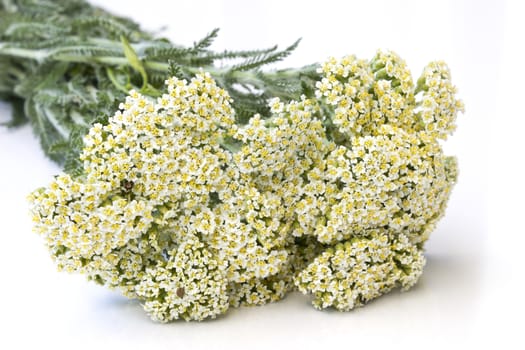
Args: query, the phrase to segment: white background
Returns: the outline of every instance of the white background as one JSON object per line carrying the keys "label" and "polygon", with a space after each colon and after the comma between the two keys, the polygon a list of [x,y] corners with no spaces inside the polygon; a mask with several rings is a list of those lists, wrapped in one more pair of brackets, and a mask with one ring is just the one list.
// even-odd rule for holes
{"label": "white background", "polygon": [[[394,49],[405,59],[417,77],[427,62],[440,58],[448,62],[455,82],[466,105],[466,114],[459,117],[457,131],[445,146],[447,153],[458,155],[461,173],[446,214],[426,246],[428,263],[419,284],[407,293],[394,292],[352,312],[315,311],[305,296],[293,294],[281,302],[261,307],[236,309],[216,320],[200,323],[176,322],[164,325],[151,322],[138,303],[88,282],[81,276],[58,273],[49,258],[40,237],[32,233],[25,197],[32,189],[47,184],[60,169],[44,156],[28,127],[12,130],[0,129],[0,322],[0,349],[31,347],[47,349],[124,347],[142,349],[150,345],[162,349],[207,349],[331,348],[454,348],[492,345],[502,349],[523,347],[521,336],[523,329],[524,223],[525,212],[523,182],[525,71],[523,54],[524,12],[519,2],[487,1],[301,1],[296,2],[274,1],[99,1],[93,1],[123,15],[130,16],[152,31],[167,25],[164,35],[176,42],[189,45],[215,27],[221,27],[220,36],[213,47],[217,50],[259,48],[279,44],[282,48],[302,36],[303,41],[295,53],[278,67],[297,66],[351,53],[370,59],[377,48]],[[7,121],[10,111],[8,105],[0,104],[0,121]]]}

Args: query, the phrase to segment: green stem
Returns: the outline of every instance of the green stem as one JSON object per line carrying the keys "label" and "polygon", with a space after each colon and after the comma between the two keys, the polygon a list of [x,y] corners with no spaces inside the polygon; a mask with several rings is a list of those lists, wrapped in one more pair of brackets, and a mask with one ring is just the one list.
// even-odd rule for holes
{"label": "green stem", "polygon": [[[124,56],[84,56],[69,54],[63,54],[53,55],[53,50],[41,49],[31,49],[10,47],[0,41],[0,55],[36,60],[40,62],[44,61],[52,57],[51,60],[56,61],[74,63],[93,63],[114,66],[126,66],[130,65],[129,60]],[[182,69],[190,73],[195,74],[203,70],[210,73],[214,78],[223,79],[232,79],[241,84],[251,85],[257,88],[263,89],[267,86],[261,78],[257,76],[257,72],[252,70],[242,71],[232,71],[228,69],[209,66],[203,67],[191,67],[187,66]],[[296,79],[304,73],[304,69],[290,69],[266,72],[264,73],[265,77],[271,80],[278,79]],[[149,70],[163,72],[169,72],[170,63],[154,61],[145,61],[144,66]],[[94,43],[100,43],[116,45],[121,45],[117,42],[103,39],[89,39]],[[138,48],[140,44],[133,45]]]}

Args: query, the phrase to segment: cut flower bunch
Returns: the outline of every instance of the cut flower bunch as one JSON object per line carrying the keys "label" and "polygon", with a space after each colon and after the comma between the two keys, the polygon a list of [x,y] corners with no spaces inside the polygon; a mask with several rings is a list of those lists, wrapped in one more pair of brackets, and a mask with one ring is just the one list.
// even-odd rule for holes
{"label": "cut flower bunch", "polygon": [[[239,305],[259,305],[279,300],[294,289],[311,296],[314,307],[349,311],[395,288],[410,289],[417,281],[425,265],[424,244],[442,216],[457,176],[456,158],[443,154],[440,142],[454,131],[457,114],[463,110],[445,62],[429,63],[415,84],[405,62],[392,51],[378,51],[369,61],[352,55],[297,69],[262,71],[259,67],[286,57],[294,48],[215,53],[208,49],[216,31],[187,49],[143,32],[133,23],[79,1],[4,1],[0,12],[0,95],[14,103],[13,125],[29,119],[47,154],[65,165],[65,172],[29,196],[35,230],[41,235],[59,269],[86,274],[89,279],[122,292],[125,296],[139,300],[152,318],[162,322],[213,318]],[[52,13],[62,25],[55,27],[43,19]]]}

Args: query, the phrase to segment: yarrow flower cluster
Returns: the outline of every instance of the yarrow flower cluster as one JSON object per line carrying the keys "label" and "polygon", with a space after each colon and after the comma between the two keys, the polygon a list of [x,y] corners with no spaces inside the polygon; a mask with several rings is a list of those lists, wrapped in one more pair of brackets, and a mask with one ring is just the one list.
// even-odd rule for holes
{"label": "yarrow flower cluster", "polygon": [[328,248],[296,276],[296,283],[300,291],[304,293],[310,293],[314,295],[313,306],[320,309],[332,306],[341,311],[346,311],[363,304],[389,291],[400,284],[405,291],[415,284],[421,273],[425,261],[421,251],[404,235],[393,235],[387,232],[374,231],[365,237],[356,237]]}
{"label": "yarrow flower cluster", "polygon": [[96,282],[119,290],[126,296],[139,299],[153,319],[164,322],[177,319],[198,320],[217,317],[231,306],[258,305],[278,300],[294,289],[313,296],[314,307],[351,310],[399,286],[406,290],[415,284],[424,267],[423,245],[442,215],[457,175],[456,159],[444,155],[438,140],[446,138],[454,129],[456,116],[463,108],[455,93],[447,67],[441,62],[429,63],[415,87],[406,63],[393,52],[378,52],[370,62],[350,55],[339,60],[332,58],[319,68],[320,79],[312,96],[295,101],[269,100],[270,115],[255,115],[245,124],[237,124],[231,98],[207,73],[201,72],[189,81],[172,78],[166,81],[167,92],[155,100],[132,91],[106,125],[95,124],[84,138],[83,176],[60,175],[47,187],[30,194],[35,230],[42,235],[59,268],[84,274]]}

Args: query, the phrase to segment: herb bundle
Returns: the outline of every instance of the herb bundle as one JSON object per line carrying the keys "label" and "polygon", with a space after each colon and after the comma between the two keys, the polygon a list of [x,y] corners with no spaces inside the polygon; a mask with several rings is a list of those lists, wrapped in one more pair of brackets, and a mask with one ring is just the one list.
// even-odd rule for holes
{"label": "herb bundle", "polygon": [[424,267],[423,245],[443,214],[457,175],[456,158],[445,156],[439,143],[454,131],[456,116],[463,108],[444,62],[429,63],[415,84],[405,62],[394,52],[380,51],[369,61],[350,56],[296,69],[263,71],[259,68],[288,56],[298,43],[280,51],[275,47],[261,50],[213,52],[210,48],[216,29],[190,47],[182,47],[144,32],[134,23],[79,1],[3,1],[0,10],[0,95],[13,103],[12,127],[29,120],[49,157],[64,164],[65,173],[58,175],[48,187],[36,190],[29,196],[34,224],[60,269],[86,274],[90,280],[119,290],[126,296],[139,299],[152,318],[164,322],[177,319],[200,320],[220,315],[230,307],[262,304],[280,299],[293,289],[312,295],[315,308],[333,307],[345,312],[396,288],[408,289],[416,283]]}

